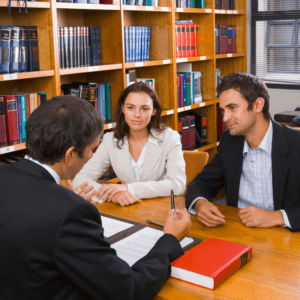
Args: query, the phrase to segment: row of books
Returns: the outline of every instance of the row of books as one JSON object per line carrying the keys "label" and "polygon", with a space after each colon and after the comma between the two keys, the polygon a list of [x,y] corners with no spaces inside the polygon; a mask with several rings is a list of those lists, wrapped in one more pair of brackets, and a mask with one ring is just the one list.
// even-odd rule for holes
{"label": "row of books", "polygon": [[128,87],[130,85],[135,83],[136,82],[143,82],[148,83],[155,91],[155,78],[136,78],[135,69],[129,69],[131,70],[126,70],[126,87]]}
{"label": "row of books", "polygon": [[235,9],[235,1],[233,0],[215,0],[215,9],[233,10]]}
{"label": "row of books", "polygon": [[100,27],[96,26],[79,26],[75,27],[58,27],[58,35],[59,55],[60,67],[61,69],[83,67],[97,65],[101,65],[102,63],[101,47],[100,34]]}
{"label": "row of books", "polygon": [[74,3],[96,4],[113,4],[113,0],[56,0],[56,2]]}
{"label": "row of books", "polygon": [[237,36],[236,25],[217,25],[219,24],[215,25],[215,34],[216,50],[216,54],[236,53],[236,44]]}
{"label": "row of books", "polygon": [[149,61],[150,55],[151,26],[124,26],[124,34],[125,56],[125,62],[127,63],[132,62],[136,62]]}
{"label": "row of books", "polygon": [[181,137],[182,147],[183,150],[188,149],[192,149],[198,147],[204,146],[207,142],[207,115],[200,113],[189,112],[188,114],[186,113],[182,114],[178,119],[178,131]]}
{"label": "row of books", "polygon": [[175,24],[176,36],[176,57],[178,58],[199,56],[199,35],[198,24],[194,24],[192,20],[176,20]]}
{"label": "row of books", "polygon": [[103,118],[106,123],[110,123],[112,119],[111,100],[111,86],[109,82],[102,83],[96,82],[74,82],[70,84],[63,84],[61,87],[61,95],[73,95],[86,100],[97,109]]}
{"label": "row of books", "polygon": [[34,71],[39,71],[39,60],[38,41],[38,37],[37,26],[0,26],[0,74],[23,72]]}
{"label": "row of books", "polygon": [[157,0],[123,0],[123,5],[132,5],[147,6],[151,6],[158,7],[159,5],[159,1]]}
{"label": "row of books", "polygon": [[25,128],[27,119],[33,111],[33,110],[46,101],[46,93],[40,92],[25,92],[21,93],[13,93],[0,95],[0,146],[15,145],[13,144],[22,143],[26,141],[26,133]]}
{"label": "row of books", "polygon": [[177,8],[205,8],[205,0],[175,0],[175,4]]}

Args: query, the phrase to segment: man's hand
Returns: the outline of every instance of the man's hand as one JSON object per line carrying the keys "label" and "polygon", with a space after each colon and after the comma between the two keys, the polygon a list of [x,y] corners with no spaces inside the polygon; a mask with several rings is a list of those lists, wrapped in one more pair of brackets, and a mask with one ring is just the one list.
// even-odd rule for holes
{"label": "man's hand", "polygon": [[120,192],[124,192],[128,191],[128,188],[126,184],[102,184],[102,185],[97,192],[96,196],[97,196],[100,201],[101,197],[103,202],[108,201],[112,201],[112,200],[115,195],[116,194]]}
{"label": "man's hand", "polygon": [[164,233],[167,234],[171,234],[173,235],[180,241],[184,238],[190,229],[191,225],[190,215],[187,211],[185,207],[184,209],[176,209],[176,214],[177,220],[174,219],[174,215],[173,210],[169,210],[168,213],[166,221],[164,227]]}
{"label": "man's hand", "polygon": [[[89,201],[95,194],[96,196],[97,191],[92,189],[94,189],[94,186],[88,184],[90,183],[86,182],[77,187],[75,190],[73,190],[71,181],[69,180],[67,180],[67,188],[72,191],[79,195],[80,196],[84,198],[84,199]],[[92,202],[95,206],[96,202],[96,201],[92,201]]]}
{"label": "man's hand", "polygon": [[213,227],[217,226],[226,222],[225,220],[225,216],[220,212],[216,205],[212,204],[212,203],[203,199],[199,199],[196,203],[195,205],[195,209],[197,213],[197,217],[198,221],[208,227]]}
{"label": "man's hand", "polygon": [[241,221],[245,226],[250,227],[268,228],[277,226],[284,225],[284,219],[281,211],[280,210],[276,211],[271,211],[265,210],[254,206],[250,206],[248,207],[240,210],[238,214],[238,216]]}
{"label": "man's hand", "polygon": [[110,201],[114,203],[118,203],[119,205],[124,206],[130,205],[136,203],[140,203],[141,201],[141,200],[134,196],[132,193],[126,191],[124,192],[119,192],[114,195]]}

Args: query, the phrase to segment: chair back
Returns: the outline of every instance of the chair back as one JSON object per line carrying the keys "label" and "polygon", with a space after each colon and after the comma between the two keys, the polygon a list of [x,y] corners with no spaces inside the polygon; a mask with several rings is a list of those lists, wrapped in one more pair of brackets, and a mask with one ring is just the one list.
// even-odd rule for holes
{"label": "chair back", "polygon": [[207,163],[208,161],[209,155],[207,152],[201,151],[193,151],[183,150],[184,157],[186,165],[186,170],[187,182],[186,186],[195,178],[197,174],[201,172],[203,168]]}

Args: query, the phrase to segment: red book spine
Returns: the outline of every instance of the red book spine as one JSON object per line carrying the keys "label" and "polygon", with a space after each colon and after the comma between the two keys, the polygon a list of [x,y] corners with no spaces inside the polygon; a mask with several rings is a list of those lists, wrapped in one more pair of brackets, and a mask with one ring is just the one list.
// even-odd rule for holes
{"label": "red book spine", "polygon": [[191,24],[185,24],[186,28],[186,57],[191,57],[191,31],[190,33]]}
{"label": "red book spine", "polygon": [[6,128],[5,113],[4,96],[0,96],[0,146],[6,146],[7,144],[7,133]]}
{"label": "red book spine", "polygon": [[30,102],[30,95],[28,94],[25,95],[26,99],[26,119],[28,119],[30,115],[31,111]]}
{"label": "red book spine", "polygon": [[190,45],[191,57],[195,57],[196,56],[195,53],[195,35],[194,31],[195,29],[194,25],[196,24],[191,24],[190,31],[191,42]]}
{"label": "red book spine", "polygon": [[182,24],[180,25],[181,27],[181,45],[182,53],[182,57],[187,57],[187,48],[186,50],[187,45],[186,30],[186,24]]}
{"label": "red book spine", "polygon": [[204,116],[202,118],[202,131],[203,135],[202,138],[202,142],[207,142],[207,134],[206,130],[207,122],[207,118],[208,117]]}
{"label": "red book spine", "polygon": [[18,130],[17,109],[17,101],[15,96],[13,95],[5,95],[4,97],[5,109],[6,123],[7,135],[8,143],[11,145],[18,143]]}
{"label": "red book spine", "polygon": [[100,4],[113,4],[113,0],[100,0]]}
{"label": "red book spine", "polygon": [[219,42],[220,50],[220,54],[224,54],[227,53],[227,26],[225,25],[220,25],[219,36]]}
{"label": "red book spine", "polygon": [[195,40],[195,56],[199,56],[199,31],[198,24],[193,24],[194,28]]}
{"label": "red book spine", "polygon": [[182,57],[181,40],[181,30],[180,25],[176,24],[176,56],[177,58],[181,58]]}
{"label": "red book spine", "polygon": [[234,43],[233,30],[233,25],[227,25],[227,53],[234,53],[233,51],[234,47]]}

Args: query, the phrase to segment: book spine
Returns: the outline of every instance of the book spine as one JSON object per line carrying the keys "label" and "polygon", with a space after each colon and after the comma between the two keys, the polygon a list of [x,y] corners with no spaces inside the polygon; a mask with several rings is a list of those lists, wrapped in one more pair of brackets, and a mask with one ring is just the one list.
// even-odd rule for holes
{"label": "book spine", "polygon": [[225,10],[229,10],[230,9],[230,5],[229,0],[222,0],[222,9]]}
{"label": "book spine", "polygon": [[78,67],[77,54],[78,47],[77,46],[77,37],[78,39],[77,31],[77,27],[72,27],[73,29],[73,67],[76,68]]}
{"label": "book spine", "polygon": [[26,104],[26,119],[28,119],[30,115],[31,111],[30,102],[30,96],[29,94],[25,94]]}
{"label": "book spine", "polygon": [[182,121],[182,149],[189,149],[190,147],[190,139],[189,124],[189,120],[188,118],[184,118]]}
{"label": "book spine", "polygon": [[106,116],[107,122],[111,122],[111,98],[110,83],[105,83],[105,95],[106,111]]}
{"label": "book spine", "polygon": [[215,9],[222,9],[222,0],[215,0]]}
{"label": "book spine", "polygon": [[101,113],[103,118],[105,122],[107,121],[106,116],[106,110],[105,93],[105,87],[104,83],[101,83],[100,86],[100,100],[99,100],[101,104]]}
{"label": "book spine", "polygon": [[186,41],[186,29],[185,24],[180,24],[181,30],[181,45],[182,53],[182,57],[187,57],[187,51],[186,46],[187,48]]}
{"label": "book spine", "polygon": [[195,57],[196,56],[195,53],[195,35],[194,31],[195,29],[194,24],[191,24],[190,29],[190,55],[191,57]]}
{"label": "book spine", "polygon": [[7,146],[7,133],[6,128],[5,113],[4,96],[0,96],[0,147]]}
{"label": "book spine", "polygon": [[226,26],[224,25],[219,25],[219,48],[220,52],[218,53],[223,54],[227,53],[226,52],[226,43],[227,37]]}
{"label": "book spine", "polygon": [[194,28],[195,40],[195,56],[199,56],[200,55],[199,46],[199,29],[198,24],[193,24]]}
{"label": "book spine", "polygon": [[146,52],[147,40],[147,27],[143,26],[142,29],[142,61],[146,61],[147,51]]}
{"label": "book spine", "polygon": [[195,118],[194,116],[190,116],[189,118],[189,122],[190,138],[190,148],[194,147],[196,146],[196,142],[195,127]]}
{"label": "book spine", "polygon": [[187,94],[186,79],[186,74],[182,74],[182,79],[183,95],[183,106],[186,106],[187,104]]}
{"label": "book spine", "polygon": [[27,72],[28,70],[28,27],[26,26],[20,26],[20,36],[19,41],[20,45],[19,54],[19,72]]}
{"label": "book spine", "polygon": [[58,27],[57,30],[58,30],[57,33],[58,41],[58,45],[59,61],[59,66],[61,70],[62,68],[62,60],[61,55],[62,55],[61,51],[62,51],[61,47],[60,36],[60,27]]}
{"label": "book spine", "polygon": [[0,37],[1,35],[0,48],[1,52],[0,59],[0,74],[9,73],[10,59],[10,53],[11,33],[11,27],[9,26],[0,26]]}
{"label": "book spine", "polygon": [[17,98],[13,95],[5,95],[4,97],[5,109],[6,123],[7,137],[9,145],[12,145],[17,143],[19,138],[18,137],[18,133],[17,106]]}
{"label": "book spine", "polygon": [[146,61],[149,61],[150,59],[150,50],[151,34],[151,26],[146,27],[147,29],[147,48],[146,48],[147,50]]}
{"label": "book spine", "polygon": [[22,132],[21,134],[22,138],[22,142],[25,142],[26,140],[26,130],[25,130],[27,118],[26,103],[26,96],[24,95],[20,95],[21,105],[21,114],[22,128]]}
{"label": "book spine", "polygon": [[80,28],[80,47],[81,51],[80,56],[80,65],[81,67],[85,66],[84,55],[84,28],[82,25]]}
{"label": "book spine", "polygon": [[178,24],[175,25],[176,31],[176,58],[181,58],[182,56],[181,49],[181,45],[180,30],[180,25]]}
{"label": "book spine", "polygon": [[137,61],[136,54],[136,26],[132,26],[132,42],[133,54],[133,58],[132,56],[133,61],[131,62],[135,62]]}
{"label": "book spine", "polygon": [[90,26],[89,28],[90,36],[89,34],[89,39],[91,47],[91,52],[90,50],[91,56],[91,65],[96,66],[94,65],[98,65],[97,52],[97,48],[95,34],[95,30],[94,26]]}
{"label": "book spine", "polygon": [[183,107],[184,106],[183,101],[184,97],[183,99],[183,75],[181,75],[179,76],[180,82],[180,107]]}
{"label": "book spine", "polygon": [[39,71],[39,54],[38,39],[38,35],[37,26],[30,26],[28,27],[29,33],[29,70],[32,71]]}
{"label": "book spine", "polygon": [[69,37],[68,39],[69,32],[68,27],[63,27],[63,35],[64,51],[64,56],[65,68],[69,68],[70,67],[69,62]]}
{"label": "book spine", "polygon": [[191,92],[191,74],[190,72],[186,72],[185,74],[186,78],[186,106],[191,105],[191,95],[192,97]]}
{"label": "book spine", "polygon": [[142,33],[143,31],[142,26],[139,26],[139,38],[138,36],[139,40],[139,61],[142,61]]}
{"label": "book spine", "polygon": [[85,27],[86,32],[87,48],[87,56],[88,66],[91,66],[91,57],[90,52],[91,54],[90,50],[91,52],[90,36],[89,27],[87,26]]}
{"label": "book spine", "polygon": [[133,26],[129,26],[129,49],[130,51],[129,62],[133,62]]}
{"label": "book spine", "polygon": [[217,23],[215,26],[215,38],[216,50],[216,54],[220,54],[219,38],[219,26]]}
{"label": "book spine", "polygon": [[73,44],[73,27],[68,27],[68,36],[69,52],[69,67],[72,68],[74,67],[74,63],[73,59],[74,55]]}
{"label": "book spine", "polygon": [[130,61],[130,57],[128,56],[130,56],[129,43],[129,28],[130,27],[126,26],[124,28],[124,37],[125,59],[125,63],[128,63]]}
{"label": "book spine", "polygon": [[59,35],[60,51],[61,68],[62,69],[64,69],[66,67],[65,64],[64,43],[64,29],[63,27],[59,27]]}
{"label": "book spine", "polygon": [[17,95],[16,97],[17,111],[17,119],[18,135],[18,142],[21,143],[23,142],[22,137],[22,112],[21,101],[21,97]]}
{"label": "book spine", "polygon": [[97,51],[98,64],[100,65],[102,64],[102,60],[101,43],[101,33],[100,28],[101,27],[97,26],[95,28],[96,39]]}
{"label": "book spine", "polygon": [[19,61],[20,35],[20,28],[17,26],[12,26],[11,29],[11,42],[10,61],[10,65],[9,69],[10,73],[19,72]]}
{"label": "book spine", "polygon": [[80,31],[80,27],[78,26],[74,27],[76,28],[76,49],[77,47],[76,54],[76,63],[77,67],[81,67],[81,44]]}
{"label": "book spine", "polygon": [[90,82],[89,85],[89,94],[88,99],[89,97],[89,101],[96,109],[97,104],[96,106],[96,97],[97,99],[96,92],[97,84],[95,83]]}
{"label": "book spine", "polygon": [[233,29],[232,25],[227,25],[228,30],[227,31],[227,53],[233,53],[233,52],[234,44],[233,46],[234,41],[232,40],[234,40],[233,33]]}

